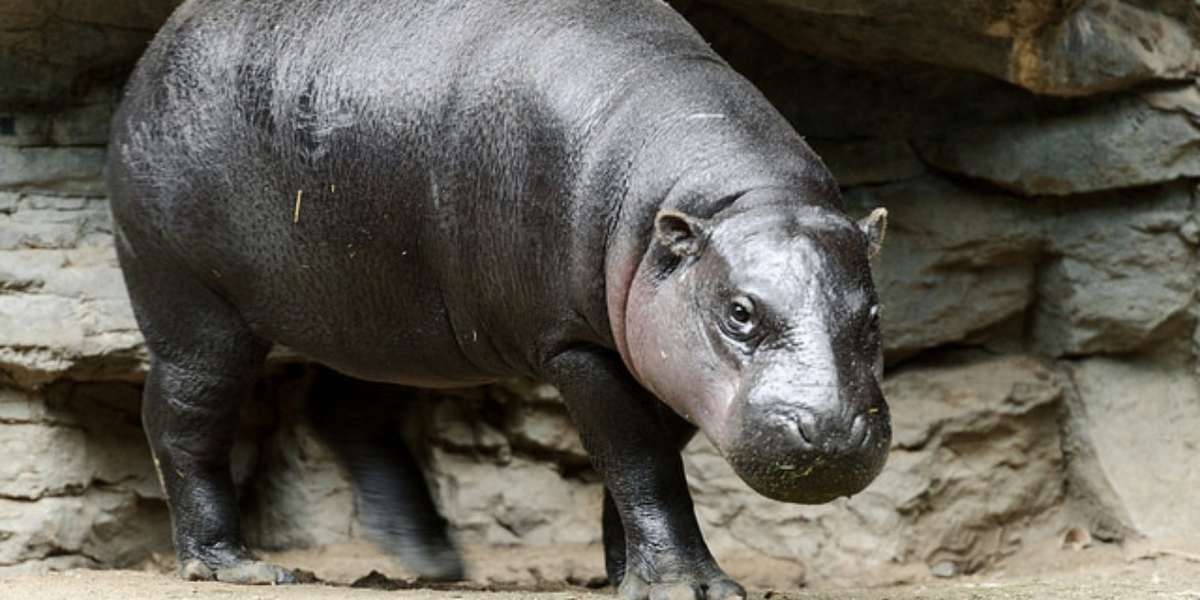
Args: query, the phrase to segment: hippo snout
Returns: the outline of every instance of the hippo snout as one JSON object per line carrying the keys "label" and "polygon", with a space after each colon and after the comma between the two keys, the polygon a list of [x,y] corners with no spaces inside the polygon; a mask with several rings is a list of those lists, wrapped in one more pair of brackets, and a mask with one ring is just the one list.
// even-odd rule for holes
{"label": "hippo snout", "polygon": [[877,387],[873,386],[869,392],[847,399],[833,389],[824,393],[837,399],[820,402],[802,402],[775,397],[754,397],[738,403],[736,435],[724,445],[723,453],[740,477],[757,492],[776,500],[806,504],[818,504],[861,491],[877,476],[884,466],[891,440],[890,413]]}
{"label": "hippo snout", "polygon": [[863,410],[854,414],[817,415],[811,410],[799,407],[794,418],[802,446],[831,455],[847,455],[855,452],[864,445],[871,433],[869,417],[880,409]]}

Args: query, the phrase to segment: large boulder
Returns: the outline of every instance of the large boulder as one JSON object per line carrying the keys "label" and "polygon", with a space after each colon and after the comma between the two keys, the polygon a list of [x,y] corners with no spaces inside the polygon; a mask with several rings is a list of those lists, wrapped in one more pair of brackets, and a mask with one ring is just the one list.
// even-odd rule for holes
{"label": "large boulder", "polygon": [[1195,318],[1191,312],[1198,288],[1196,240],[1189,240],[1186,232],[1195,215],[1192,186],[1185,184],[1116,193],[1069,201],[1075,206],[1046,218],[1048,252],[1037,279],[1038,302],[1033,315],[1032,337],[1040,350],[1054,356],[1128,352],[1187,337]]}
{"label": "large boulder", "polygon": [[1191,85],[1149,98],[1123,97],[1065,113],[1029,115],[1016,120],[983,124],[926,136],[917,143],[921,156],[941,169],[979,179],[1025,195],[1062,195],[1141,186],[1200,175],[1200,100],[1191,98],[1200,88]]}
{"label": "large boulder", "polygon": [[982,357],[946,358],[904,368],[888,378],[883,388],[891,406],[894,425],[892,453],[879,479],[858,495],[819,507],[782,504],[760,497],[745,486],[705,440],[697,440],[687,449],[686,462],[703,528],[718,554],[753,554],[806,564],[815,578],[880,583],[899,577],[928,575],[932,568],[943,574],[971,572],[996,563],[1031,534],[1018,527],[1006,528],[1001,523],[1021,523],[1043,518],[1058,505],[1063,493],[1061,455],[1057,421],[1064,389],[1063,379],[1036,359],[1026,356]]}
{"label": "large boulder", "polygon": [[1069,370],[1077,391],[1069,397],[1066,426],[1069,463],[1069,488],[1079,504],[1079,513],[1101,537],[1148,536],[1165,544],[1193,540],[1200,529],[1200,511],[1196,510],[1195,493],[1200,487],[1200,471],[1196,468],[1200,439],[1200,378],[1186,367],[1173,367],[1146,360],[1119,360],[1108,358],[1090,358],[1074,364]]}
{"label": "large boulder", "polygon": [[506,386],[426,399],[423,428],[427,432],[417,441],[432,448],[426,457],[429,476],[444,509],[464,542],[491,544],[586,544],[600,541],[599,517],[603,491],[598,479],[590,469],[578,435],[570,422],[557,391],[553,387],[526,383],[513,383]]}
{"label": "large boulder", "polygon": [[11,0],[0,4],[0,80],[6,83],[0,87],[0,106],[51,105],[69,104],[98,87],[108,87],[121,82],[156,31],[180,0],[75,0],[68,2],[33,0]]}
{"label": "large boulder", "polygon": [[68,375],[80,379],[127,378],[138,375],[144,365],[145,350],[132,313],[112,244],[111,223],[105,199],[13,194],[0,191],[0,382],[6,380],[28,388],[41,385]]}
{"label": "large boulder", "polygon": [[1082,196],[1038,203],[925,175],[901,181],[850,188],[845,199],[852,214],[862,215],[878,205],[889,209],[889,232],[873,270],[883,306],[882,320],[887,358],[892,362],[947,343],[982,344],[1000,336],[1026,338],[1039,350],[1051,356],[1128,352],[1191,336],[1198,278],[1195,190],[1190,182]]}
{"label": "large boulder", "polygon": [[1162,79],[1185,80],[1200,71],[1200,40],[1197,11],[1187,0],[1089,0],[1071,3],[1054,0],[950,1],[900,0],[696,0],[726,7],[793,50],[838,60],[866,63],[917,62],[988,75],[1043,94],[1077,96],[1129,88],[1141,83]]}
{"label": "large boulder", "polygon": [[0,189],[29,189],[87,196],[102,196],[105,190],[101,179],[106,151],[101,147],[18,147],[0,146]]}
{"label": "large boulder", "polygon": [[144,560],[149,553],[169,549],[169,528],[166,509],[138,420],[138,388],[130,385],[81,384],[56,386],[43,392],[28,392],[0,386],[0,485],[0,573],[74,566],[129,566]]}
{"label": "large boulder", "polygon": [[923,177],[886,185],[855,188],[847,193],[847,204],[853,214],[862,214],[879,205],[889,210],[887,237],[873,270],[881,300],[885,351],[892,362],[931,347],[968,340],[1023,314],[1035,299],[1035,261],[1044,244],[1044,225],[1010,196],[970,189],[933,177]]}

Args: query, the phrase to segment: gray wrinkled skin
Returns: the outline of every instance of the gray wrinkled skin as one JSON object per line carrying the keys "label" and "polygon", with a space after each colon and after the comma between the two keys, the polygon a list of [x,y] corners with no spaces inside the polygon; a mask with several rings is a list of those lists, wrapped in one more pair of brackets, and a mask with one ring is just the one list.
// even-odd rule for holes
{"label": "gray wrinkled skin", "polygon": [[[890,436],[888,413],[879,389],[878,309],[866,258],[882,237],[882,219],[856,224],[842,214],[837,187],[826,168],[761,94],[717,57],[683,19],[657,0],[425,2],[360,0],[189,0],[169,20],[139,64],[114,122],[109,171],[119,256],[139,323],[152,353],[142,414],[171,510],[176,548],[188,578],[274,584],[293,580],[289,571],[254,561],[242,543],[228,457],[239,409],[271,344],[282,344],[357,381],[431,387],[479,384],[524,374],[558,385],[606,489],[604,534],[609,575],[628,598],[744,597],[744,590],[723,573],[703,543],[687,491],[679,451],[699,426],[751,486],[776,499],[814,503],[859,491],[880,471]],[[356,482],[367,525],[426,578],[461,578],[462,564],[409,451],[365,408],[375,396],[337,378],[323,387],[312,416]]]}

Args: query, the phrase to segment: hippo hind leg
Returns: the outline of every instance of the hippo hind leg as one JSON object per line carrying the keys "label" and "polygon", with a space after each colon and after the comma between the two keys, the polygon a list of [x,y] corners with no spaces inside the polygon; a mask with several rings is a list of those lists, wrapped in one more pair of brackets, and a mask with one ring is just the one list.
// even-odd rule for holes
{"label": "hippo hind leg", "polygon": [[395,413],[398,397],[413,392],[405,388],[359,381],[326,369],[319,374],[311,396],[310,419],[317,433],[335,452],[354,483],[361,524],[375,542],[396,556],[423,579],[448,581],[463,579],[464,569],[459,552],[448,531],[448,525],[437,509],[422,471],[396,426]]}
{"label": "hippo hind leg", "polygon": [[235,489],[230,470],[230,453],[237,427],[241,402],[251,391],[269,345],[253,335],[234,308],[189,273],[174,265],[159,252],[144,251],[140,259],[119,236],[118,248],[133,306],[150,351],[150,366],[143,393],[142,418],[158,474],[168,502],[174,542],[183,577],[190,580],[217,580],[230,583],[255,584],[295,583],[294,575],[288,570],[257,560],[242,543]]}

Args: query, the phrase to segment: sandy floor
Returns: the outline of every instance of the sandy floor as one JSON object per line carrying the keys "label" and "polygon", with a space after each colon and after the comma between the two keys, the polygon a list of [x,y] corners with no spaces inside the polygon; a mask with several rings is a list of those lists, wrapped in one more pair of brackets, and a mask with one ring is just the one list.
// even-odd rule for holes
{"label": "sandy floor", "polygon": [[[590,589],[584,575],[595,569],[589,551],[581,564],[561,558],[572,553],[556,549],[538,551],[554,553],[540,556],[525,551],[498,556],[493,550],[487,557],[493,566],[474,572],[476,582],[436,589],[410,589],[404,580],[364,574],[380,569],[395,573],[395,567],[368,550],[347,546],[307,552],[294,552],[270,557],[281,564],[313,570],[323,582],[289,587],[244,587],[210,583],[188,583],[151,565],[145,571],[74,571],[43,575],[23,575],[0,579],[0,600],[128,600],[218,598],[228,600],[319,600],[340,598],[371,600],[495,600],[521,598],[565,600],[608,599],[614,597],[610,588]],[[836,587],[753,589],[752,600],[904,600],[931,599],[1008,600],[1027,599],[1200,600],[1200,557],[1192,555],[1162,555],[1109,548],[1073,553],[1067,560],[1036,557],[1008,569],[1009,573],[938,580],[924,583],[860,589]],[[515,564],[520,561],[528,582],[529,564],[536,564],[540,559],[558,566],[548,567],[543,583],[521,587],[505,583],[506,577],[515,577]],[[486,557],[467,555],[476,562]]]}

